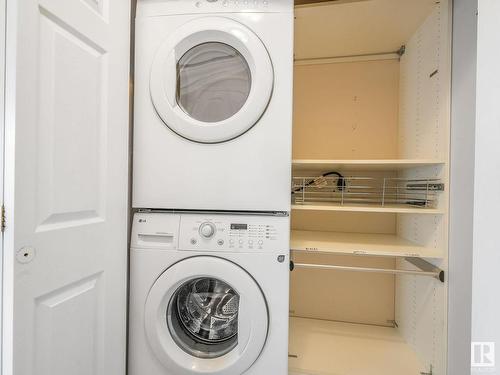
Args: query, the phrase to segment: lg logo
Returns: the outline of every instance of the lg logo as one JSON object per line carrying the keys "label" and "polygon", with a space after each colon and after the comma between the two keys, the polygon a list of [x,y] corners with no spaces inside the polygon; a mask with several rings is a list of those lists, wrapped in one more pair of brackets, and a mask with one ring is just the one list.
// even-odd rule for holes
{"label": "lg logo", "polygon": [[471,348],[471,362],[472,367],[489,368],[495,367],[495,342],[473,342]]}

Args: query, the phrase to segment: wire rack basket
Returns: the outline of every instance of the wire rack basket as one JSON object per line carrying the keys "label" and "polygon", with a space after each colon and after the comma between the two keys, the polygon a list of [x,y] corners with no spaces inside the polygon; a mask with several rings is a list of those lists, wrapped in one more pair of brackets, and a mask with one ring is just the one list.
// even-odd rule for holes
{"label": "wire rack basket", "polygon": [[440,179],[432,178],[421,178],[415,179],[387,177],[340,177],[292,177],[292,200],[294,204],[324,204],[381,206],[398,205],[408,205],[413,207],[430,208],[436,208],[439,193],[444,190],[444,185]]}

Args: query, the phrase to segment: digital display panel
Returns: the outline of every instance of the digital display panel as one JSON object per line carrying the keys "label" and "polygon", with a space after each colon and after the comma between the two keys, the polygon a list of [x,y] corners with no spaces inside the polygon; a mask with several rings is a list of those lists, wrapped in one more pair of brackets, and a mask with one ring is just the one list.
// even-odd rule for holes
{"label": "digital display panel", "polygon": [[248,225],[246,224],[231,224],[231,227],[230,225],[231,230],[246,230],[248,229]]}

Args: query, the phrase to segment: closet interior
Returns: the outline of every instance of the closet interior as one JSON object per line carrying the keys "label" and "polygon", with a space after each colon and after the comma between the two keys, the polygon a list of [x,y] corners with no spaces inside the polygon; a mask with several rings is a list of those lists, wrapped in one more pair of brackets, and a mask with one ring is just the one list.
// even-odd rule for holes
{"label": "closet interior", "polygon": [[451,2],[447,0],[339,0],[296,6],[294,88],[294,102],[291,257],[295,269],[291,272],[289,374],[353,375],[446,375],[448,219],[449,166]]}

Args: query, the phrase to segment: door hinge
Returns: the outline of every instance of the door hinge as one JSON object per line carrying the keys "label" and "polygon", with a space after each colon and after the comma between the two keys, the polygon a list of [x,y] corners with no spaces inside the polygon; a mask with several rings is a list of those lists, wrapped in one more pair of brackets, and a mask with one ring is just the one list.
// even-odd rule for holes
{"label": "door hinge", "polygon": [[5,230],[6,226],[6,222],[5,207],[3,204],[1,207],[1,224],[0,222],[1,229],[2,234]]}

